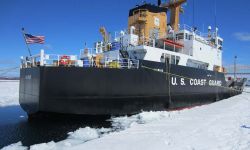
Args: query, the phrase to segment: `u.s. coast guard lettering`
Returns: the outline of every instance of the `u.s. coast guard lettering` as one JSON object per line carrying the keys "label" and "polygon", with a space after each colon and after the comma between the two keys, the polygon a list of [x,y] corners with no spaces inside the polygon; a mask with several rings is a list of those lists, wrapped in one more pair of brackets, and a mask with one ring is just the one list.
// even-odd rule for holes
{"label": "u.s. coast guard lettering", "polygon": [[196,86],[203,86],[207,85],[212,86],[220,86],[222,85],[222,81],[218,80],[214,80],[200,79],[191,79],[179,78],[179,79],[176,77],[172,77],[171,80],[171,84],[175,86],[179,85],[183,86],[187,85]]}

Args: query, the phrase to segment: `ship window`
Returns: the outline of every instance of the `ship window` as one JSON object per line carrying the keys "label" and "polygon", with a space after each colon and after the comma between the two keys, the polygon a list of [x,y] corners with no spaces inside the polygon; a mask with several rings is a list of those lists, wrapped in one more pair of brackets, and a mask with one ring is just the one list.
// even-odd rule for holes
{"label": "ship window", "polygon": [[178,65],[180,60],[180,56],[176,56],[176,63],[174,64]]}
{"label": "ship window", "polygon": [[222,46],[223,44],[222,40],[219,39],[218,42],[218,44]]}
{"label": "ship window", "polygon": [[193,36],[191,35],[189,35],[189,40],[192,40]]}
{"label": "ship window", "polygon": [[170,55],[169,54],[165,54],[163,53],[160,59],[161,59],[161,62],[165,63],[169,63],[170,57]]}
{"label": "ship window", "polygon": [[188,39],[188,35],[189,34],[185,33],[185,39]]}
{"label": "ship window", "polygon": [[208,63],[198,61],[190,59],[188,59],[187,64],[187,66],[196,68],[203,69],[207,70],[209,65]]}
{"label": "ship window", "polygon": [[178,65],[180,60],[180,57],[179,56],[171,55],[171,62],[170,60],[171,64],[173,64]]}
{"label": "ship window", "polygon": [[180,34],[176,34],[176,40],[179,40],[184,39],[184,34],[182,33],[178,33]]}

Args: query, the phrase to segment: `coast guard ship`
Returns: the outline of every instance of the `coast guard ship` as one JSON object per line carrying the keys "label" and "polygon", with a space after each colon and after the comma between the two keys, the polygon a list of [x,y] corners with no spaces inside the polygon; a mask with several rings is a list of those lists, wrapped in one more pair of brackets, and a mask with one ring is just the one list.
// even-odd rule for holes
{"label": "coast guard ship", "polygon": [[[218,27],[213,29],[209,25],[207,34],[199,31],[194,27],[179,24],[179,16],[182,9],[181,6],[187,0],[175,0],[167,3],[163,3],[159,0],[157,5],[145,3],[129,10],[128,29],[117,32],[112,39],[110,35],[104,27],[99,28],[104,40],[95,43],[93,48],[85,48],[80,51],[80,55],[50,55],[41,50],[40,54],[28,57],[22,59],[20,74],[20,103],[23,109],[31,116],[41,112],[68,114],[95,115],[117,115],[134,114],[143,111],[156,111],[173,109],[194,106],[218,101],[241,93],[243,89],[245,81],[241,81],[242,85],[235,87],[233,83],[237,81],[227,81],[224,74],[225,70],[222,65],[223,40],[218,33]],[[167,15],[170,11],[170,18],[168,23]]]}

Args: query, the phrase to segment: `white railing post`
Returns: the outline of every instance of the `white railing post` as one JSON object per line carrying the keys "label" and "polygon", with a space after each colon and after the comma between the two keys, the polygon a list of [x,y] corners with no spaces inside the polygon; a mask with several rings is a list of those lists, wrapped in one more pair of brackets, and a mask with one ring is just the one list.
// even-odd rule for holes
{"label": "white railing post", "polygon": [[60,57],[61,56],[57,55],[57,64],[59,67],[60,63]]}
{"label": "white railing post", "polygon": [[24,57],[22,56],[20,57],[21,61],[21,66],[19,67],[23,68],[24,62]]}
{"label": "white railing post", "polygon": [[92,55],[91,60],[91,67],[94,67],[94,61],[93,63],[94,59]]}
{"label": "white railing post", "polygon": [[45,50],[41,49],[40,54],[40,66],[44,66],[44,51]]}

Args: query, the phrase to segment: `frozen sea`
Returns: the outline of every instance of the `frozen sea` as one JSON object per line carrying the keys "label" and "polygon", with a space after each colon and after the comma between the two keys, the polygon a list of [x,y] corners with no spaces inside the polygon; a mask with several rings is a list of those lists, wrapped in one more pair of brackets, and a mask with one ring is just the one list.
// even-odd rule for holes
{"label": "frozen sea", "polygon": [[[28,121],[27,117],[18,104],[18,81],[0,81],[0,148],[7,149],[55,150],[67,149],[110,150],[164,150],[168,149],[173,150],[250,150],[250,94],[246,93],[215,103],[184,110],[167,112],[143,112],[139,114],[131,116],[116,117],[110,118],[100,118],[96,119],[76,117],[77,118],[43,118],[42,120]],[[245,90],[250,92],[249,87]]]}

